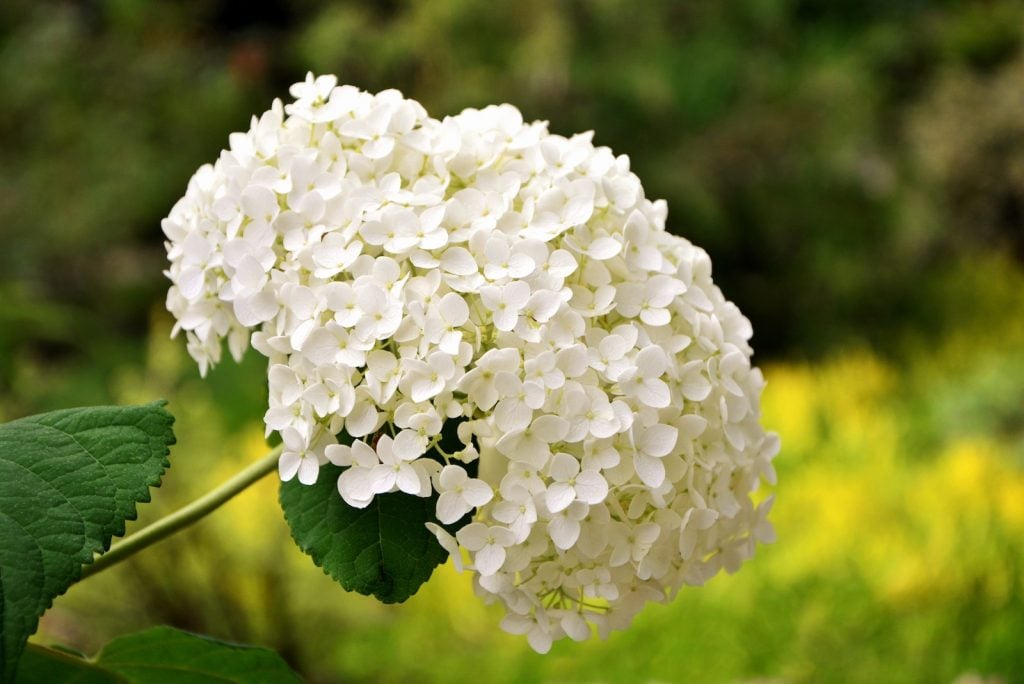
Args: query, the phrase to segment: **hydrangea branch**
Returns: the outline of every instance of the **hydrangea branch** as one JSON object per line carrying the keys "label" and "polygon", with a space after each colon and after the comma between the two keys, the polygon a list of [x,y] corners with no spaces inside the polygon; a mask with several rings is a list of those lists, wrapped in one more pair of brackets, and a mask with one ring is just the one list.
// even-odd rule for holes
{"label": "hydrangea branch", "polygon": [[171,514],[155,522],[112,546],[106,553],[97,556],[93,563],[84,567],[81,579],[85,579],[122,561],[144,549],[197,522],[276,469],[282,448],[280,444],[262,457],[213,490]]}

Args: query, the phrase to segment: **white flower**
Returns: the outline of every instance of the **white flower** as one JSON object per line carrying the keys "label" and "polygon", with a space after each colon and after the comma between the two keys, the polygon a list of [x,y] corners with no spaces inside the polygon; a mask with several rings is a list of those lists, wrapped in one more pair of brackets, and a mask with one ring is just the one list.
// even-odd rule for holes
{"label": "white flower", "polygon": [[484,248],[484,256],[486,260],[484,267],[484,274],[487,279],[493,281],[501,281],[507,278],[521,279],[530,275],[535,268],[535,263],[527,254],[520,252],[513,252],[507,238],[501,233],[497,233],[488,239]]}
{"label": "white flower", "polygon": [[287,481],[298,475],[299,481],[303,484],[312,484],[316,482],[320,464],[319,460],[320,456],[302,433],[294,428],[289,427],[281,430],[283,445],[282,455],[279,461],[279,472],[282,480]]}
{"label": "white flower", "polygon": [[668,307],[676,297],[686,291],[686,286],[676,279],[661,275],[655,275],[643,283],[627,283],[618,287],[616,298],[618,311],[624,316],[631,318],[639,317],[642,322],[653,327],[666,326],[672,320]]}
{"label": "white flower", "polygon": [[451,356],[443,351],[435,351],[424,361],[409,359],[403,360],[404,376],[400,385],[414,403],[428,400],[442,392],[449,381],[454,377],[456,366]]}
{"label": "white flower", "polygon": [[404,254],[420,243],[421,237],[421,228],[419,218],[415,213],[408,209],[395,208],[382,214],[381,219],[364,223],[359,231],[367,245],[382,246],[384,251],[394,254]]}
{"label": "white flower", "polygon": [[547,528],[554,546],[563,551],[570,549],[575,545],[580,535],[581,529],[580,521],[584,519],[588,512],[588,506],[580,501],[573,501],[570,505],[561,511],[552,513],[548,521]]}
{"label": "white flower", "polygon": [[507,433],[497,441],[496,446],[498,450],[510,459],[525,463],[538,470],[543,469],[551,457],[550,445],[561,441],[568,433],[569,425],[567,421],[557,416],[543,415],[538,417],[530,424],[521,429]]}
{"label": "white flower", "polygon": [[464,392],[473,403],[481,409],[486,411],[491,409],[498,400],[499,394],[495,384],[495,379],[498,374],[505,373],[511,374],[519,368],[520,358],[518,351],[512,347],[502,349],[491,349],[478,359],[476,366],[465,374],[458,382],[459,391]]}
{"label": "white flower", "polygon": [[514,372],[500,372],[493,377],[493,388],[501,397],[494,410],[494,424],[501,431],[507,433],[524,429],[530,424],[535,410],[543,406],[546,396],[544,386],[535,382],[525,382]]}
{"label": "white flower", "polygon": [[537,511],[532,494],[529,489],[509,479],[507,485],[503,480],[501,493],[502,499],[492,509],[492,515],[496,520],[506,524],[516,536],[517,543],[524,541],[529,535],[532,526],[538,519]]}
{"label": "white flower", "polygon": [[549,510],[554,514],[567,509],[573,502],[578,500],[588,504],[597,504],[604,500],[608,492],[608,483],[598,472],[591,470],[581,471],[580,462],[568,454],[559,453],[554,456],[548,472],[554,481],[548,488],[546,494],[546,502]]}
{"label": "white flower", "polygon": [[670,390],[666,382],[661,379],[668,367],[667,356],[661,347],[653,345],[644,348],[636,355],[633,366],[624,371],[619,377],[622,388],[626,393],[635,396],[639,402],[648,407],[660,409],[668,407],[671,400]]}
{"label": "white flower", "polygon": [[621,424],[606,394],[591,385],[580,389],[574,388],[566,393],[566,401],[570,423],[570,431],[566,438],[567,442],[579,442],[591,436],[599,439],[613,436],[620,430]]}
{"label": "white flower", "polygon": [[481,288],[480,297],[483,304],[486,308],[493,312],[494,327],[501,331],[511,331],[517,323],[520,311],[526,306],[530,296],[530,288],[528,284],[522,281],[514,281],[506,285],[500,286],[491,285]]}
{"label": "white flower", "polygon": [[436,316],[428,319],[424,332],[424,336],[429,343],[436,344],[441,351],[450,355],[458,354],[460,344],[464,333],[459,329],[469,320],[469,309],[463,297],[454,292],[450,292],[440,299],[436,312]]}
{"label": "white flower", "polygon": [[398,329],[403,313],[401,303],[393,298],[383,289],[373,284],[366,284],[356,287],[356,298],[358,307],[362,314],[356,326],[355,333],[360,339],[381,340],[390,337]]}
{"label": "white flower", "polygon": [[[544,653],[559,638],[582,639],[626,627],[647,601],[667,601],[684,585],[703,584],[721,570],[734,570],[775,534],[766,518],[772,499],[755,506],[750,493],[763,481],[774,485],[778,438],[762,429],[759,406],[764,377],[751,363],[751,325],[711,280],[711,261],[703,250],[665,231],[667,205],[647,199],[627,157],[596,146],[590,133],[567,138],[549,133],[544,122],[527,123],[512,105],[470,109],[439,121],[394,90],[371,94],[312,74],[291,89],[295,102],[276,102],[246,132],[234,134],[216,163],[200,167],[162,225],[169,260],[167,305],[202,375],[221,359],[224,340],[237,360],[250,344],[268,359],[267,432],[278,431],[284,444],[278,467],[282,478],[315,483],[329,461],[344,503],[361,509],[386,492],[438,497],[430,530],[460,569],[468,551],[477,593],[505,604],[504,629],[525,635],[533,648]],[[456,418],[459,447],[440,446]],[[473,519],[453,535],[439,524],[456,525],[467,515]]]}
{"label": "white flower", "polygon": [[483,506],[493,498],[493,490],[481,480],[469,478],[464,468],[456,465],[447,465],[441,471],[438,479],[440,495],[437,502],[437,517],[443,524],[451,524],[458,520],[475,508]]}
{"label": "white flower", "polygon": [[377,444],[376,453],[381,463],[373,468],[370,475],[374,493],[384,493],[396,490],[418,496],[427,496],[430,490],[429,475],[424,462],[416,460],[423,454],[423,446],[414,432],[404,429],[393,439],[388,435],[381,436]]}
{"label": "white flower", "polygon": [[340,476],[338,480],[339,493],[348,504],[356,508],[364,508],[370,504],[376,494],[374,470],[380,462],[375,451],[362,441],[355,441],[351,446],[335,445],[327,449],[325,455],[334,465],[349,466]]}
{"label": "white flower", "polygon": [[372,347],[362,338],[345,330],[343,327],[332,321],[327,323],[324,327],[315,329],[311,332],[302,345],[301,352],[314,366],[327,366],[342,365],[352,368],[357,368],[365,364],[367,350]]}
{"label": "white flower", "polygon": [[482,523],[475,522],[462,527],[456,534],[456,538],[461,546],[472,552],[476,569],[482,576],[492,575],[499,570],[505,561],[507,553],[506,548],[516,543],[515,535],[508,528],[500,526],[488,526]]}
{"label": "white flower", "polygon": [[649,427],[642,427],[634,425],[633,433],[635,442],[634,466],[637,473],[643,483],[652,488],[659,488],[665,480],[665,468],[662,458],[668,455],[675,447],[678,437],[678,429],[670,425],[660,424],[655,424]]}

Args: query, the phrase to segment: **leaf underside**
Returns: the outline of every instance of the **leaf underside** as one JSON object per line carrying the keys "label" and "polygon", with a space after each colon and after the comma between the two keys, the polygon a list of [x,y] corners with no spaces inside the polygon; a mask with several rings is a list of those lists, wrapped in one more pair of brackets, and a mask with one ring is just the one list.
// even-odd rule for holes
{"label": "leaf underside", "polygon": [[40,616],[81,574],[82,565],[92,562],[94,555],[107,549],[113,536],[124,535],[125,522],[136,517],[136,503],[149,501],[149,488],[158,484],[168,464],[169,447],[174,443],[172,416],[163,408],[163,401],[140,406],[68,409],[25,418],[0,425],[0,664],[0,677],[5,683],[11,681],[28,636],[35,631]]}

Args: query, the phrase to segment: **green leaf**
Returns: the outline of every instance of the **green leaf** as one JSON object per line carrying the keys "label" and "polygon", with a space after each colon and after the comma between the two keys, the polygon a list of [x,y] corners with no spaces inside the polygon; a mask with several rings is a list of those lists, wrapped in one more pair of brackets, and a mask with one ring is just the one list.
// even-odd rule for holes
{"label": "green leaf", "polygon": [[63,684],[126,684],[127,680],[109,671],[104,670],[94,665],[89,661],[60,650],[45,648],[35,644],[28,644],[20,660],[14,681],[27,684],[37,682],[59,682]]}
{"label": "green leaf", "polygon": [[107,549],[113,536],[124,535],[125,521],[136,517],[136,503],[149,501],[149,488],[158,484],[168,463],[169,446],[174,443],[172,416],[163,408],[163,401],[135,407],[97,407],[63,410],[25,418],[0,425],[0,657],[2,681],[10,681],[28,636],[35,631],[40,615],[81,575],[81,565],[92,562],[94,555]]}
{"label": "green leaf", "polygon": [[18,669],[17,682],[73,682],[77,684],[147,684],[151,682],[174,684],[235,683],[292,684],[301,681],[280,656],[268,649],[229,643],[167,627],[156,627],[136,634],[118,638],[108,644],[94,660],[84,660],[60,651],[29,645]]}
{"label": "green leaf", "polygon": [[[435,567],[447,559],[448,555],[425,525],[428,521],[439,524],[435,515],[437,496],[419,497],[398,492],[377,495],[368,507],[361,509],[350,507],[337,492],[337,480],[344,469],[328,464],[321,467],[317,482],[313,485],[303,485],[296,480],[281,483],[280,502],[295,542],[320,567],[347,590],[374,596],[384,603],[400,603],[412,596],[430,577]],[[445,425],[443,436],[453,437],[457,422],[449,420]],[[470,520],[470,515],[446,527],[452,533]]]}
{"label": "green leaf", "polygon": [[425,522],[434,521],[435,497],[422,498],[398,492],[379,495],[364,509],[353,508],[344,502],[337,490],[336,482],[343,469],[326,464],[321,469],[317,483],[310,486],[302,485],[295,480],[283,483],[280,490],[280,501],[293,536],[299,547],[313,558],[314,562],[347,590],[374,596],[384,603],[400,603],[411,597],[448,555],[425,527]]}

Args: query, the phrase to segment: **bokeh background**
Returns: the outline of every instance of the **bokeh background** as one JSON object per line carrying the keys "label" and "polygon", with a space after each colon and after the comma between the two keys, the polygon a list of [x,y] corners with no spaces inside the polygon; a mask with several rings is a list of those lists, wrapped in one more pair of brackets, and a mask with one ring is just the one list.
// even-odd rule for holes
{"label": "bokeh background", "polygon": [[668,199],[670,228],[711,252],[717,282],[754,322],[756,355],[768,378],[763,420],[783,437],[774,519],[780,536],[741,571],[643,612],[633,629],[602,642],[562,643],[543,658],[496,627],[500,615],[473,598],[468,578],[447,566],[408,604],[388,607],[340,590],[288,542],[272,477],[188,531],[81,585],[57,601],[36,638],[93,652],[110,637],[158,622],[277,649],[310,681],[665,682],[1022,682],[1024,666],[1024,5],[1010,1],[868,0],[733,0],[727,3],[654,0],[399,0],[358,2],[187,0],[183,2],[2,0],[0,21],[0,420],[63,406],[169,398],[178,420],[174,465],[139,522],[153,519],[206,490],[263,453],[264,367],[253,351],[240,366],[227,361],[203,382],[178,340],[169,340],[160,220],[183,192],[189,175],[309,69],[371,90],[398,87],[437,116],[505,100],[562,134],[594,129],[597,142],[629,155],[650,196]]}

